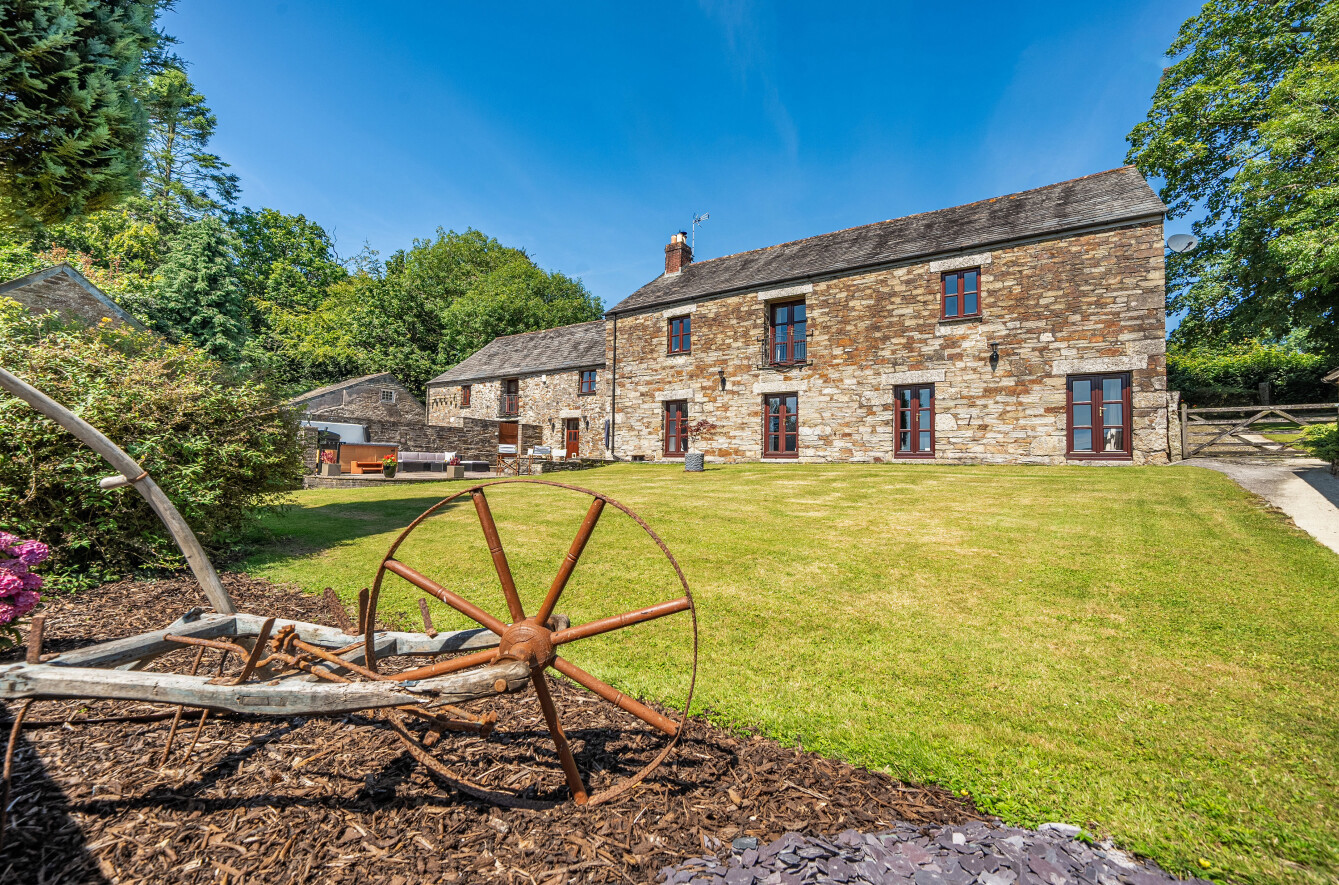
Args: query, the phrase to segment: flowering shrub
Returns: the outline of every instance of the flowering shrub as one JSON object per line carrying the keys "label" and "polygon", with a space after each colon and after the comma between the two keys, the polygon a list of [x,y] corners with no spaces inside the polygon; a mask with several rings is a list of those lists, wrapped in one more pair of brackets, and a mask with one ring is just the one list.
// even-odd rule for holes
{"label": "flowering shrub", "polygon": [[31,540],[22,540],[15,535],[0,530],[0,558],[0,583],[0,647],[16,645],[19,638],[14,622],[31,612],[39,602],[40,597],[38,593],[43,581],[42,577],[32,573],[31,568],[45,561],[49,555],[47,545]]}
{"label": "flowering shrub", "polygon": [[[257,512],[284,503],[289,490],[299,485],[303,459],[296,418],[280,393],[259,382],[236,375],[198,350],[126,328],[104,324],[88,329],[50,315],[34,316],[14,302],[0,296],[0,353],[5,367],[68,407],[107,435],[147,470],[210,551],[232,551],[255,535]],[[101,490],[98,479],[112,472],[102,458],[54,422],[7,394],[0,392],[0,524],[13,533],[48,544],[52,554],[45,571],[50,585],[70,587],[126,576],[138,570],[181,567],[181,556],[165,527],[134,489]]]}

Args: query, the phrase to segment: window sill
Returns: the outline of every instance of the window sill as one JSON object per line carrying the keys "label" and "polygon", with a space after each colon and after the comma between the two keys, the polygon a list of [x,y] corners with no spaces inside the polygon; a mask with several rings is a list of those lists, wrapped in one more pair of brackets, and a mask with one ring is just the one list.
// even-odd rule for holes
{"label": "window sill", "polygon": [[894,454],[895,460],[933,460],[935,457],[935,453],[903,453],[899,452]]}
{"label": "window sill", "polygon": [[663,457],[669,459],[682,459],[686,453],[678,452],[674,453],[666,452],[661,454]]}
{"label": "window sill", "polygon": [[577,397],[592,397],[596,395],[596,392],[593,391],[589,392],[579,392]]}
{"label": "window sill", "polygon": [[692,354],[691,350],[686,350],[682,351],[667,351],[666,355],[670,357],[676,357],[689,356]]}
{"label": "window sill", "polygon": [[981,314],[976,315],[956,317],[942,317],[937,320],[937,326],[945,326],[962,325],[981,322],[983,318]]}
{"label": "window sill", "polygon": [[1077,452],[1066,453],[1066,458],[1070,460],[1097,461],[1132,461],[1132,454],[1125,452],[1113,453],[1103,452],[1099,453]]}
{"label": "window sill", "polygon": [[799,457],[798,453],[781,454],[769,453],[764,453],[762,457],[768,460],[795,460]]}

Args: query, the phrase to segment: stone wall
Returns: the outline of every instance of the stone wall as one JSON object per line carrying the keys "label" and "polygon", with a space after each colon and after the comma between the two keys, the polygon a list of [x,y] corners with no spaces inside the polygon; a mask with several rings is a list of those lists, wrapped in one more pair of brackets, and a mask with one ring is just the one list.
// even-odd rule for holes
{"label": "stone wall", "polygon": [[[371,420],[339,412],[323,412],[320,418],[336,423],[351,423],[363,425],[368,443],[396,444],[405,451],[440,452],[456,452],[461,461],[482,460],[492,463],[497,453],[498,437],[497,422],[471,418],[462,420],[458,426],[443,426]],[[315,473],[317,468],[315,441],[315,430],[304,428],[304,445],[308,473]],[[537,426],[522,429],[531,439],[539,434]]]}
{"label": "stone wall", "polygon": [[[580,372],[575,370],[556,373],[515,376],[519,382],[519,414],[517,419],[522,423],[522,451],[532,446],[550,446],[555,456],[561,457],[565,450],[564,426],[566,418],[580,420],[580,457],[598,459],[609,457],[604,445],[604,422],[608,414],[607,374],[603,368],[597,368],[596,394],[586,395],[579,394]],[[478,419],[498,420],[502,380],[494,379],[471,384],[471,405],[461,407],[461,388],[460,384],[428,385],[428,423],[435,425],[450,426],[459,420]]]}
{"label": "stone wall", "polygon": [[[426,411],[423,405],[409,389],[392,377],[375,378],[304,400],[295,400],[295,404],[307,408],[306,417],[334,421],[333,413],[357,419],[352,423],[362,423],[366,420],[426,424]],[[382,402],[382,390],[392,391],[394,402]]]}
{"label": "stone wall", "polygon": [[[946,262],[920,263],[814,282],[782,291],[752,292],[617,318],[617,412],[613,455],[622,461],[640,454],[650,461],[663,459],[663,401],[688,399],[690,420],[709,418],[719,429],[695,447],[714,461],[754,460],[762,457],[763,395],[790,391],[798,395],[799,461],[892,461],[895,384],[934,383],[936,400],[935,449],[940,462],[1066,463],[1066,375],[1100,371],[1131,372],[1133,463],[1166,463],[1168,456],[1163,225],[1156,222],[1026,244]],[[769,299],[806,298],[812,365],[784,370],[759,367]],[[980,265],[982,316],[978,319],[940,321],[940,272]],[[668,317],[692,311],[692,354],[667,355]],[[613,368],[615,322],[608,323],[606,361]],[[999,364],[990,365],[991,342],[998,342]],[[601,379],[602,400],[608,397],[607,379]]]}

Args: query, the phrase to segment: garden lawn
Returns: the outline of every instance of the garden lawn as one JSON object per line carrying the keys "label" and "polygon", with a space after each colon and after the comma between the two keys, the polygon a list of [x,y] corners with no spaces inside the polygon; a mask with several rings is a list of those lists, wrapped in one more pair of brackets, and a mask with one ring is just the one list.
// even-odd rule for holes
{"label": "garden lawn", "polygon": [[[701,628],[700,673],[693,708],[815,751],[969,793],[981,808],[1022,826],[1055,820],[1073,822],[1179,872],[1250,882],[1334,881],[1339,867],[1339,558],[1216,472],[1192,468],[972,467],[925,465],[758,465],[721,466],[693,476],[675,467],[620,465],[561,477],[599,490],[630,506],[663,536],[693,586]],[[465,488],[456,484],[299,492],[297,508],[268,519],[277,541],[243,563],[248,573],[318,591],[332,585],[348,600],[373,579],[378,562],[399,530],[439,497]],[[607,508],[559,608],[579,621],[679,596],[672,574],[632,523]],[[512,486],[488,492],[528,610],[537,607],[589,501],[547,486]],[[633,694],[682,702],[686,615],[681,614],[568,647],[574,661]],[[506,612],[468,499],[412,534],[398,557],[499,614]],[[418,591],[390,576],[380,613],[383,621],[415,622]],[[439,627],[456,622],[434,601]]]}

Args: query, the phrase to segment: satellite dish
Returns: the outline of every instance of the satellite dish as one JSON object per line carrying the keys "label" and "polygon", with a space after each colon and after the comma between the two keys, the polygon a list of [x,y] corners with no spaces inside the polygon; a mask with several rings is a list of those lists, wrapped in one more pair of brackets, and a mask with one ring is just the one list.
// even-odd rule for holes
{"label": "satellite dish", "polygon": [[1198,244],[1198,239],[1192,235],[1186,234],[1175,234],[1167,239],[1166,244],[1169,250],[1176,253],[1185,253],[1195,248]]}

